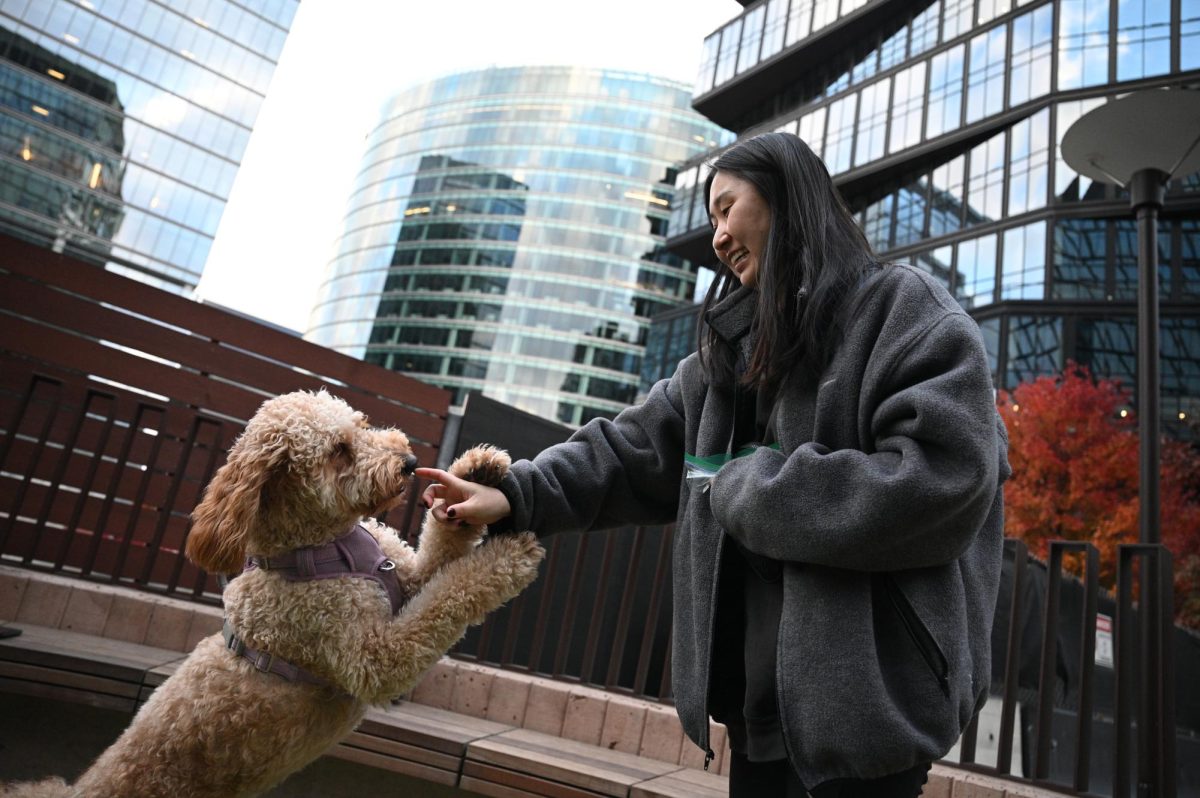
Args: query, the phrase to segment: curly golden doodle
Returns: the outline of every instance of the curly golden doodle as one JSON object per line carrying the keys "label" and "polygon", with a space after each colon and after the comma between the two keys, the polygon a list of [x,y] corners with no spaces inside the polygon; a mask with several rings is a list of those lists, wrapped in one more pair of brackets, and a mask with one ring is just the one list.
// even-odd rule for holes
{"label": "curly golden doodle", "polygon": [[[203,639],[174,675],[153,693],[121,737],[70,787],[59,779],[0,788],[3,796],[81,796],[135,798],[228,798],[260,794],[323,753],[357,725],[368,707],[405,693],[470,626],[515,596],[534,580],[544,552],[531,533],[484,538],[485,527],[440,524],[428,513],[416,552],[387,527],[368,517],[398,503],[416,464],[405,435],[398,430],[371,428],[362,414],[323,390],[291,393],[265,402],[238,439],[195,510],[186,554],[210,573],[230,573],[247,567],[225,590],[226,633]],[[494,483],[508,470],[508,454],[488,446],[468,451],[450,468],[457,476]],[[305,560],[317,562],[317,578],[296,576]],[[346,574],[326,562],[331,555],[352,561]],[[378,555],[364,566],[364,546]]]}

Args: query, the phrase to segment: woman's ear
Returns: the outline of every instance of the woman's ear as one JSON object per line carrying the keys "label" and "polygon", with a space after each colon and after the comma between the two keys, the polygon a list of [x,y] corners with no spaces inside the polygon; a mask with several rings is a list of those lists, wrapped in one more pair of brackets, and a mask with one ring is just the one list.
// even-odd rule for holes
{"label": "woman's ear", "polygon": [[244,451],[236,450],[218,471],[207,487],[202,500],[192,513],[192,525],[186,542],[185,553],[189,559],[209,573],[235,573],[241,571],[246,555],[246,546],[250,531],[258,521],[262,490],[281,457],[247,458]]}

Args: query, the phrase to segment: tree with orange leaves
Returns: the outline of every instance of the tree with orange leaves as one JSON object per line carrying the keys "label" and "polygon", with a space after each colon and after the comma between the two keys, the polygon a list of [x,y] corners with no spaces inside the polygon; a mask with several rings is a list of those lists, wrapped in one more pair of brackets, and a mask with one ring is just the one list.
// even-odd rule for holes
{"label": "tree with orange leaves", "polygon": [[[1100,551],[1100,583],[1111,590],[1115,585],[1118,544],[1139,542],[1139,439],[1128,392],[1117,380],[1093,378],[1086,368],[1071,363],[1062,374],[1041,377],[1017,386],[1011,393],[1002,391],[997,402],[1008,429],[1013,477],[1005,486],[1006,535],[1023,540],[1033,553],[1047,559],[1049,541],[1056,539],[1091,541]],[[1190,445],[1165,438],[1161,443],[1160,512],[1162,541],[1172,552],[1175,568],[1175,608],[1178,622],[1200,629],[1200,457]],[[1081,560],[1067,557],[1069,567],[1079,573]]]}

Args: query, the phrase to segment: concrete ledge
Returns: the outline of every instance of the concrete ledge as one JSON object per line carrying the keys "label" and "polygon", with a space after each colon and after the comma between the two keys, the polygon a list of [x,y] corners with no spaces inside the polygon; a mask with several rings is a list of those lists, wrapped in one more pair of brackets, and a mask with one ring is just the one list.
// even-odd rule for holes
{"label": "concrete ledge", "polygon": [[[384,710],[372,710],[354,733],[328,753],[336,758],[494,796],[726,796],[729,755],[723,726],[712,725],[712,747],[717,755],[708,772],[702,771],[703,753],[685,737],[672,707],[590,687],[443,658],[403,702]],[[172,673],[180,658],[202,638],[221,629],[221,610],[177,599],[0,565],[0,621],[29,628],[29,638],[0,641],[0,690],[85,702],[101,701],[131,711]],[[937,763],[922,794],[936,798],[1059,798],[1062,794]]]}

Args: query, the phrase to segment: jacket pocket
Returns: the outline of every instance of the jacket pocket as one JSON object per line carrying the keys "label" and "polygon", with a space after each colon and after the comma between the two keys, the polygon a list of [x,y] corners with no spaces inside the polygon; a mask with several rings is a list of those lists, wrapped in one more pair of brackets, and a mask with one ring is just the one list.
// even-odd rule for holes
{"label": "jacket pocket", "polygon": [[948,697],[950,696],[948,661],[936,640],[925,625],[899,586],[890,574],[884,574],[881,579],[887,595],[908,636],[935,677],[943,693]]}

